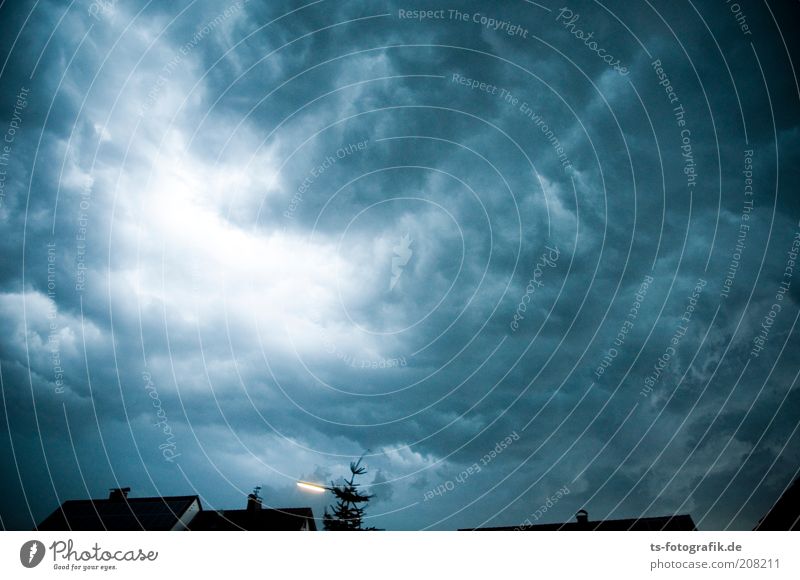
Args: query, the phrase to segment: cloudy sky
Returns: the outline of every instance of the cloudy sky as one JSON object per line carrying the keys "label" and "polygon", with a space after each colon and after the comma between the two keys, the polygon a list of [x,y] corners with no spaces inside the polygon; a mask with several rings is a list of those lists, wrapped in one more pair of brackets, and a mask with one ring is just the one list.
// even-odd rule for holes
{"label": "cloudy sky", "polygon": [[795,2],[556,2],[248,1],[183,2],[26,0],[0,3],[0,393],[1,525],[7,529],[29,529],[65,499],[104,497],[110,487],[131,486],[133,496],[198,494],[207,508],[243,508],[245,494],[258,484],[268,506],[311,506],[318,516],[330,498],[299,491],[295,481],[338,482],[351,459],[365,454],[369,525],[390,529],[435,529],[568,521],[582,507],[595,519],[690,513],[700,529],[750,529],[799,472],[798,330],[800,275],[793,263],[800,243],[800,123]]}

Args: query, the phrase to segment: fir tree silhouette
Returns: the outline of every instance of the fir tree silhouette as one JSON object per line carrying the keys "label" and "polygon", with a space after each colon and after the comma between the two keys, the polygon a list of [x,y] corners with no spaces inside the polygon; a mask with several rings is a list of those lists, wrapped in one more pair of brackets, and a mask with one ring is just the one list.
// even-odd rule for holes
{"label": "fir tree silhouette", "polygon": [[345,480],[343,484],[338,486],[332,483],[330,488],[336,499],[336,503],[330,506],[331,512],[326,508],[324,513],[323,520],[324,529],[334,531],[350,531],[373,530],[377,528],[362,528],[362,522],[366,505],[373,496],[359,491],[360,484],[355,482],[356,477],[366,473],[366,467],[361,465],[363,456],[356,461],[350,463],[350,478]]}

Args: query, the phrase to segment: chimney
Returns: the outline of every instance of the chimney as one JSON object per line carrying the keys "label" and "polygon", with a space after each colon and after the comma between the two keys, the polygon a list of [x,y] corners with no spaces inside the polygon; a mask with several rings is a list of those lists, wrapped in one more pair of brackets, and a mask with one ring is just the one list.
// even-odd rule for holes
{"label": "chimney", "polygon": [[108,499],[112,501],[122,501],[126,500],[131,488],[129,487],[122,488],[111,488]]}
{"label": "chimney", "polygon": [[248,495],[247,502],[246,510],[251,511],[262,510],[262,498],[258,495],[261,489],[261,485],[254,488],[253,492]]}
{"label": "chimney", "polygon": [[588,512],[584,509],[582,509],[578,511],[576,515],[576,519],[579,524],[584,524],[588,523]]}

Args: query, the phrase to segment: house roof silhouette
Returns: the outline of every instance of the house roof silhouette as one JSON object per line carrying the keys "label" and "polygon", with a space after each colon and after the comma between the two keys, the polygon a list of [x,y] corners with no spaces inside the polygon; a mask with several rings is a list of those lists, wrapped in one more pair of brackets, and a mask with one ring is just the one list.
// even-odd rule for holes
{"label": "house roof silhouette", "polygon": [[798,478],[785,490],[781,496],[764,517],[759,521],[753,530],[762,531],[785,531],[800,530],[800,478]]}
{"label": "house roof silhouette", "polygon": [[580,510],[574,522],[538,524],[498,527],[476,528],[471,530],[490,531],[693,531],[697,529],[690,515],[680,515],[623,519],[590,521],[586,510]]}
{"label": "house roof silhouette", "polygon": [[145,530],[164,531],[185,529],[185,525],[201,508],[198,495],[188,496],[131,498],[126,497],[105,499],[73,500],[66,501],[36,527],[40,531],[103,531]]}
{"label": "house roof silhouette", "polygon": [[37,526],[38,531],[181,531],[186,530],[197,531],[216,530],[223,531],[246,530],[269,531],[313,531],[317,529],[311,507],[271,509],[263,509],[257,492],[249,494],[246,509],[236,510],[204,510],[198,495],[158,497],[128,498],[129,488],[112,489],[107,499],[70,500],[63,503]]}
{"label": "house roof silhouette", "polygon": [[189,523],[189,529],[195,531],[234,531],[239,530],[262,531],[316,531],[316,525],[311,508],[305,507],[301,508],[286,508],[251,510],[223,510],[219,511],[207,510],[202,511]]}

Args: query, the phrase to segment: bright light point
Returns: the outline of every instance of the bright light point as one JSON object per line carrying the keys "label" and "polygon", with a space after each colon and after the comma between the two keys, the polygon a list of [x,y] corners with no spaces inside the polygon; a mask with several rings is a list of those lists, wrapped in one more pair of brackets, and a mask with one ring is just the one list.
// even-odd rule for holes
{"label": "bright light point", "polygon": [[327,490],[325,487],[315,484],[301,481],[297,481],[297,486],[306,490],[311,491],[317,493],[323,493]]}

